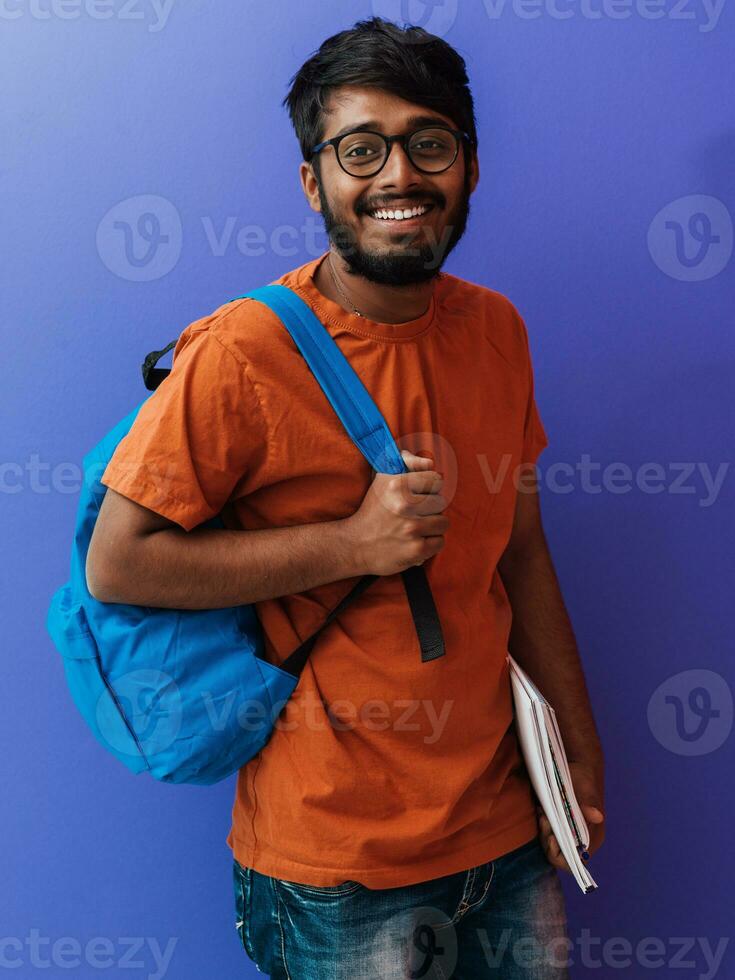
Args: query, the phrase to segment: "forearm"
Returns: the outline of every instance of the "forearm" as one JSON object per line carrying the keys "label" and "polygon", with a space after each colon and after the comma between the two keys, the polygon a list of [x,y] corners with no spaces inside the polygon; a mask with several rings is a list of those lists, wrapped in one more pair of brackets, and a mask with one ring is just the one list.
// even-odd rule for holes
{"label": "forearm", "polygon": [[305,525],[244,531],[200,528],[187,532],[179,528],[167,528],[140,535],[118,550],[106,545],[110,557],[104,564],[107,570],[94,585],[94,595],[102,601],[181,609],[208,609],[228,607],[301,592],[320,585],[362,574],[347,519]]}
{"label": "forearm", "polygon": [[602,773],[602,749],[591,706],[577,644],[548,548],[543,540],[515,556],[504,555],[500,566],[501,576],[513,610],[513,618],[509,644],[510,653],[528,674],[555,710],[567,754],[570,760],[589,763]]}

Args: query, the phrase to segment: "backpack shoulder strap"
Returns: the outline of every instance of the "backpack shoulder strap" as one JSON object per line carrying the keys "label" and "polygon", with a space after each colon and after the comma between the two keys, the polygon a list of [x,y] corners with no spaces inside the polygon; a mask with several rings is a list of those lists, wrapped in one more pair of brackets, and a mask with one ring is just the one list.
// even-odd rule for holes
{"label": "backpack shoulder strap", "polygon": [[384,473],[401,473],[407,470],[385,420],[358,376],[328,332],[306,302],[291,289],[281,285],[270,285],[251,291],[248,296],[266,304],[277,314],[290,333],[351,438],[375,470]]}
{"label": "backpack shoulder strap", "polygon": [[[244,294],[269,306],[279,317],[290,333],[350,436],[374,469],[383,473],[402,473],[408,470],[386,422],[364,385],[333,339],[305,301],[288,287],[272,284]],[[412,566],[401,573],[421,648],[421,659],[425,662],[444,656],[445,650],[441,626],[424,566]],[[354,597],[350,593],[330,615],[320,629],[288,658],[299,663],[307,656],[319,632]],[[368,584],[363,578],[354,588],[356,596]]]}

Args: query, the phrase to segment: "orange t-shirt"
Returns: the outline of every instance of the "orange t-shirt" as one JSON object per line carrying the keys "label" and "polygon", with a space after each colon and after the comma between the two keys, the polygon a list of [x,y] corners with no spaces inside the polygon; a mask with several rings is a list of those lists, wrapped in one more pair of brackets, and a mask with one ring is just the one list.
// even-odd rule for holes
{"label": "orange t-shirt", "polygon": [[[276,280],[296,291],[311,307],[361,379],[386,420],[399,447],[431,458],[443,475],[449,525],[443,549],[424,564],[443,629],[447,655],[424,664],[401,575],[380,577],[321,635],[265,749],[239,770],[228,843],[239,862],[267,875],[322,887],[354,879],[373,889],[401,886],[451,874],[493,859],[531,840],[538,832],[534,798],[516,739],[506,654],[512,611],[496,566],[510,536],[520,477],[548,443],[535,403],[531,360],[526,327],[512,303],[498,292],[443,272],[425,315],[400,324],[378,323],[347,312],[318,291],[312,276],[327,252]],[[357,510],[371,482],[372,468],[351,440],[278,316],[256,300],[239,298],[187,326],[178,339],[171,374],[143,405],[104,473],[102,483],[189,530],[221,512],[227,527],[250,530],[344,519]],[[359,579],[353,578],[255,604],[264,633],[266,659],[280,665]]]}

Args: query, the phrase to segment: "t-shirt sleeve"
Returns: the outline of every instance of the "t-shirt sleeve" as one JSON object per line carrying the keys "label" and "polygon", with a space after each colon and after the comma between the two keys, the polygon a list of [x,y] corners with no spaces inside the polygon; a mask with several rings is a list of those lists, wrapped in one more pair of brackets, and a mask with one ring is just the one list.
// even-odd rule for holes
{"label": "t-shirt sleeve", "polygon": [[175,348],[172,370],[150,397],[143,403],[127,435],[119,443],[100,480],[104,485],[182,526],[187,531],[217,515],[239,485],[246,483],[248,473],[262,472],[267,459],[267,428],[257,394],[249,377],[246,364],[208,328],[183,332]]}
{"label": "t-shirt sleeve", "polygon": [[535,388],[533,367],[527,329],[522,318],[517,314],[522,330],[526,353],[528,388],[528,398],[524,426],[524,434],[521,463],[535,463],[543,449],[548,445],[548,438],[540,416],[535,397]]}

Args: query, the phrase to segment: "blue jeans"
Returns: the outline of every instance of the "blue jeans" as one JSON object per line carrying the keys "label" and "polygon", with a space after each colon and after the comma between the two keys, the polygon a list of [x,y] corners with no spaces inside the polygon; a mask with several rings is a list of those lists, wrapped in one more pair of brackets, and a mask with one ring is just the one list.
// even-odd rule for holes
{"label": "blue jeans", "polygon": [[567,980],[570,948],[564,899],[558,871],[549,863],[537,838],[494,860],[467,870],[413,885],[373,890],[352,879],[328,888],[299,884],[264,875],[235,861],[233,869],[237,931],[245,951],[263,973],[275,980],[420,980],[480,980],[491,977],[506,980]]}

